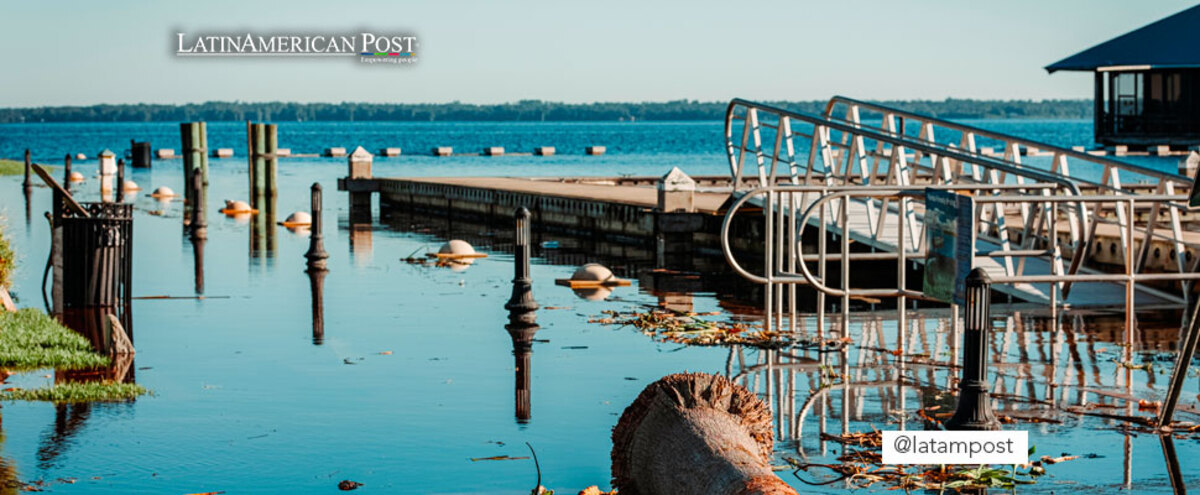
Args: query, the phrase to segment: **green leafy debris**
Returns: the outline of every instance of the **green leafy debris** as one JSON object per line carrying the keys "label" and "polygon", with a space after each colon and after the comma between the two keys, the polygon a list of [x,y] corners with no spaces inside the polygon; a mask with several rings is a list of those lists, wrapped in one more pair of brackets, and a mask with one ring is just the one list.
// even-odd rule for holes
{"label": "green leafy debris", "polygon": [[0,312],[0,367],[12,370],[28,370],[42,368],[50,368],[74,370],[99,368],[109,365],[109,359],[93,352],[91,344],[86,338],[63,326],[46,314],[34,308],[24,308],[14,313]]}
{"label": "green leafy debris", "polygon": [[141,396],[151,394],[148,390],[140,385],[132,383],[118,383],[107,381],[100,382],[61,383],[50,387],[31,389],[7,389],[0,392],[0,400],[20,400],[45,401],[59,403],[88,402],[106,402],[129,401]]}

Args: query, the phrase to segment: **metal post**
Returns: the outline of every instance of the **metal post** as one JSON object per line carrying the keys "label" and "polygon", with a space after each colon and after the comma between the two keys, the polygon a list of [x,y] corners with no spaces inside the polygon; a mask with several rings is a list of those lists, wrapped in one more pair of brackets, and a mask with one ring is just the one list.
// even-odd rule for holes
{"label": "metal post", "polygon": [[529,317],[540,307],[532,295],[532,285],[530,272],[531,252],[531,212],[523,206],[514,211],[515,229],[514,275],[512,293],[510,299],[504,306],[510,313],[510,319],[524,321]]}
{"label": "metal post", "polygon": [[966,278],[964,327],[964,353],[962,379],[959,385],[960,391],[956,410],[954,416],[944,424],[948,430],[999,430],[999,423],[991,408],[986,382],[987,370],[987,343],[990,330],[990,278],[982,268],[974,268]]}
{"label": "metal post", "polygon": [[509,312],[509,322],[505,327],[512,340],[515,375],[514,389],[515,405],[515,415],[518,423],[527,423],[531,417],[531,358],[533,337],[540,328],[536,321],[536,310],[540,307],[533,297],[530,271],[531,255],[531,212],[523,205],[514,212],[515,226],[514,274],[512,294],[509,301],[504,306]]}
{"label": "metal post", "polygon": [[31,173],[32,168],[31,153],[29,149],[26,149],[24,153],[24,173],[23,188],[26,193],[30,192],[32,190]]}
{"label": "metal post", "polygon": [[1170,425],[1186,380],[1188,368],[1194,357],[1198,340],[1200,340],[1200,312],[1200,304],[1193,304],[1192,315],[1185,330],[1181,336],[1181,344],[1170,380],[1168,390],[1162,406],[1158,420],[1158,426],[1162,428]]}
{"label": "metal post", "polygon": [[324,250],[323,243],[322,224],[321,220],[322,214],[322,186],[318,183],[314,182],[311,187],[311,214],[312,220],[310,240],[310,247],[305,256],[308,260],[308,264],[309,270],[327,270],[326,260],[330,255]]}

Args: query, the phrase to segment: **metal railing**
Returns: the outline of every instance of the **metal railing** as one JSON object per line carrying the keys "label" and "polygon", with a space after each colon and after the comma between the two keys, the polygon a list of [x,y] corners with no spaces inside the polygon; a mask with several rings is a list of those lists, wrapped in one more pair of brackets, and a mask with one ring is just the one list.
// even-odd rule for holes
{"label": "metal railing", "polygon": [[[992,155],[996,146],[1003,150],[999,155],[1004,162],[1015,168],[1030,168],[1036,165],[1022,163],[1022,156],[1049,155],[1049,163],[1045,170],[1075,182],[1088,193],[1113,195],[1136,194],[1140,189],[1154,194],[1172,196],[1190,192],[1193,180],[1185,176],[1138,165],[1091,155],[1083,151],[1068,149],[1046,143],[918,114],[842,96],[835,96],[827,103],[824,114],[827,118],[857,125],[878,119],[880,130],[908,136],[915,126],[918,140],[934,142],[938,139],[957,141],[957,148],[973,153]],[[1165,240],[1171,244],[1176,268],[1179,273],[1195,271],[1200,257],[1188,261],[1183,239],[1182,218],[1187,211],[1186,200],[1148,204],[1150,210],[1146,222],[1149,238]],[[1153,242],[1143,242],[1136,253],[1135,270],[1144,270]],[[1165,208],[1168,234],[1158,234],[1158,224]],[[1127,221],[1122,210],[1118,208],[1115,212],[1119,224],[1124,225]],[[1128,245],[1121,228],[1120,246]],[[1089,241],[1095,238],[1095,230],[1086,233]],[[1080,168],[1090,169],[1090,175]]]}

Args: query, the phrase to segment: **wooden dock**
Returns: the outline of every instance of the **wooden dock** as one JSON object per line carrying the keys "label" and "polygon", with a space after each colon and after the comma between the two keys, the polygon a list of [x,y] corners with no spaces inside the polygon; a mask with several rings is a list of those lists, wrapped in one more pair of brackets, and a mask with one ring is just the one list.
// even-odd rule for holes
{"label": "wooden dock", "polygon": [[[716,260],[723,257],[719,237],[721,223],[734,194],[729,177],[694,177],[695,188],[690,197],[690,210],[664,211],[658,188],[662,179],[655,177],[447,177],[391,178],[364,177],[339,179],[338,188],[350,192],[351,218],[371,218],[370,194],[379,194],[381,212],[404,210],[426,215],[465,219],[486,223],[509,222],[514,209],[524,206],[532,210],[537,228],[576,236],[601,238],[610,243],[636,245],[658,254],[658,258],[705,256]],[[735,251],[750,257],[761,256],[764,223],[762,215],[738,213],[731,226],[731,243]],[[1121,299],[1122,289],[1115,283],[1078,283],[1066,302],[1073,306],[1105,305]],[[849,235],[856,249],[893,251],[897,248],[884,242],[877,246],[868,229],[866,211],[852,213]],[[1045,303],[1049,301],[1048,284],[999,285],[996,289],[1028,302]],[[1102,248],[1091,261],[1101,264],[1120,264],[1120,255],[1106,253],[1118,239],[1120,233],[1105,224],[1096,234]],[[1157,290],[1139,286],[1136,296],[1139,305],[1164,302]],[[1029,258],[1025,268],[1028,274],[1050,273],[1049,261]],[[1004,270],[996,259],[983,257],[976,261],[996,275]],[[1169,257],[1156,250],[1149,261],[1170,270]],[[816,228],[807,229],[805,242],[815,242]],[[831,228],[829,235],[841,235],[840,229]],[[887,212],[892,226],[896,211]],[[761,212],[761,205],[748,211]],[[1200,235],[1188,233],[1189,239]],[[985,246],[988,251],[999,246]]]}

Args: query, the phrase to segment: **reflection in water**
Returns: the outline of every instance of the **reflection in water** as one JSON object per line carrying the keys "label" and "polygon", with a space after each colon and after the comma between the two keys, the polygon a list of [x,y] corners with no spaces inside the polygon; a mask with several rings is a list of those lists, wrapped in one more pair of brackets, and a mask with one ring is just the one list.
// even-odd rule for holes
{"label": "reflection in water", "polygon": [[276,216],[276,200],[274,196],[269,196],[259,199],[256,203],[259,212],[253,215],[250,221],[251,225],[250,246],[250,257],[254,259],[273,258],[277,247],[275,222]]}
{"label": "reflection in water", "polygon": [[[764,398],[773,413],[777,441],[805,457],[807,448],[816,447],[820,455],[828,455],[826,436],[832,420],[841,434],[867,430],[882,423],[893,429],[939,427],[927,417],[954,411],[960,343],[947,310],[908,311],[904,322],[875,314],[852,314],[848,324],[850,341],[820,344],[799,342],[783,349],[747,349],[737,346],[730,347],[726,365],[726,376]],[[1001,310],[993,312],[993,330],[989,336],[989,390],[995,412],[1007,422],[1043,424],[1050,428],[1062,423],[1077,426],[1095,415],[1110,418],[1132,417],[1153,421],[1154,410],[1139,410],[1139,399],[1154,400],[1162,387],[1156,387],[1156,370],[1145,362],[1172,361],[1160,352],[1173,350],[1178,339],[1178,313],[1139,315],[1138,327],[1127,332],[1122,314],[1075,312],[1047,317]],[[1123,431],[1123,485],[1133,488],[1133,433]],[[1168,473],[1177,492],[1182,483],[1169,435],[1164,437],[1163,450]],[[1101,440],[1079,444],[1077,454],[1103,451],[1116,445],[1115,438],[1108,442]],[[815,317],[796,322],[799,334],[814,337]],[[829,325],[841,327],[840,315],[830,315]],[[1180,411],[1199,414],[1195,407],[1182,407]],[[816,429],[816,434],[802,435],[804,428]]]}
{"label": "reflection in water", "polygon": [[198,295],[203,295],[205,290],[204,261],[204,251],[206,240],[202,238],[195,238],[192,240],[194,259],[194,292]]}
{"label": "reflection in water", "polygon": [[531,367],[532,345],[534,337],[540,327],[536,324],[516,321],[505,326],[512,340],[512,350],[514,357],[515,380],[514,385],[515,407],[515,416],[519,424],[527,424],[531,418]]}
{"label": "reflection in water", "polygon": [[38,467],[42,470],[50,470],[57,467],[56,461],[65,453],[71,444],[72,438],[80,432],[89,418],[92,406],[88,403],[55,404],[55,422],[52,430],[44,434],[38,452]]}
{"label": "reflection in water", "polygon": [[24,197],[25,201],[25,221],[27,230],[31,227],[32,211],[32,189],[26,188],[23,192]]}
{"label": "reflection in water", "polygon": [[1168,477],[1175,493],[1180,494],[1186,494],[1186,488],[1176,453],[1173,436],[1169,434],[1165,435],[1159,435],[1162,447],[1164,458],[1167,468]]}
{"label": "reflection in water", "polygon": [[350,226],[350,233],[349,244],[351,257],[356,266],[368,266],[372,260],[373,244],[373,232],[371,223],[352,223]]}
{"label": "reflection in water", "polygon": [[313,345],[322,345],[324,337],[323,287],[325,278],[328,273],[326,269],[310,267],[307,271],[310,280],[311,292],[312,326],[312,341]]}

